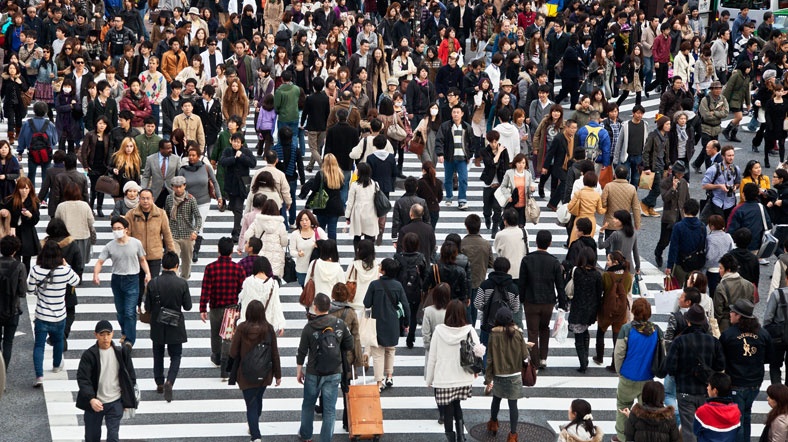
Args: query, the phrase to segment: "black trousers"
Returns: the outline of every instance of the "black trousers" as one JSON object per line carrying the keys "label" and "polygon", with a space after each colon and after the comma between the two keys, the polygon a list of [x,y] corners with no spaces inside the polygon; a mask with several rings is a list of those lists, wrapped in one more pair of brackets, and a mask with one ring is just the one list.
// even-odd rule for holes
{"label": "black trousers", "polygon": [[562,79],[562,87],[557,97],[556,98],[555,103],[560,104],[564,98],[568,95],[572,97],[570,98],[571,108],[575,107],[579,100],[579,96],[580,78],[569,78],[565,79]]}
{"label": "black trousers", "polygon": [[670,236],[671,238],[673,223],[668,223],[662,222],[661,226],[659,239],[655,251],[655,255],[661,256],[663,252],[668,246],[670,242]]}

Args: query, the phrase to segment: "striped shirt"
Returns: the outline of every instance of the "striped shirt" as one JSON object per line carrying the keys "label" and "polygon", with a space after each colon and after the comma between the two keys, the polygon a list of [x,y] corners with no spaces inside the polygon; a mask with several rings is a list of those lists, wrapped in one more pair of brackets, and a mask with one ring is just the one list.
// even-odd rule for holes
{"label": "striped shirt", "polygon": [[27,295],[37,295],[35,314],[35,318],[41,320],[49,322],[58,322],[66,319],[66,311],[65,298],[67,286],[77,286],[80,282],[79,276],[67,265],[62,265],[52,270],[50,278],[50,269],[43,268],[37,265],[31,268],[27,284]]}

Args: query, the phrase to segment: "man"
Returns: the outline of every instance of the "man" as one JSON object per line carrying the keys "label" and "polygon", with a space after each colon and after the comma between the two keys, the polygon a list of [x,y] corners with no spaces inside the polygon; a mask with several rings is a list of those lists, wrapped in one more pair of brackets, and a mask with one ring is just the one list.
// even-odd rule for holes
{"label": "man", "polygon": [[135,139],[140,133],[138,129],[132,127],[131,125],[134,115],[130,110],[123,110],[119,112],[118,122],[118,126],[115,127],[109,132],[110,156],[120,149],[122,142],[125,138],[130,138]]}
{"label": "man", "polygon": [[157,206],[163,209],[168,195],[172,194],[171,180],[176,176],[180,166],[180,158],[176,155],[172,155],[172,143],[168,140],[160,140],[158,152],[147,157],[146,161],[146,165],[141,175],[141,188],[150,190]]}
{"label": "man", "polygon": [[[287,204],[289,212],[289,224],[291,228],[295,228],[296,222],[296,194],[297,182],[299,177],[302,185],[305,183],[305,176],[301,152],[294,140],[292,132],[289,127],[283,127],[278,134],[279,142],[272,147],[271,151],[275,153],[275,157],[266,153],[266,161],[269,165],[273,164],[278,171],[283,174],[289,186],[289,199],[290,203]],[[283,201],[287,202],[288,198],[282,197]],[[288,215],[284,211],[283,206],[283,216]]]}
{"label": "man", "polygon": [[[753,183],[747,183],[743,188],[741,193],[745,201],[737,207],[736,211],[732,215],[728,224],[727,231],[729,234],[733,234],[740,228],[746,227],[750,231],[752,238],[747,249],[756,255],[761,246],[763,233],[765,228],[771,229],[772,225],[768,210],[760,204],[760,190],[757,184]],[[763,259],[761,264],[768,265],[768,260]]]}
{"label": "man", "polygon": [[162,139],[169,139],[173,128],[173,122],[176,116],[182,113],[181,106],[181,93],[183,86],[181,82],[176,80],[168,84],[170,89],[170,94],[162,100],[161,106],[162,120]]}
{"label": "man", "polygon": [[682,285],[692,271],[701,269],[705,264],[705,256],[706,234],[705,227],[697,217],[699,209],[699,203],[693,199],[688,199],[683,206],[683,218],[673,226],[671,234],[667,265],[664,273],[669,276],[673,273]]}
{"label": "man", "polygon": [[223,237],[218,242],[219,259],[206,266],[203,278],[200,299],[200,316],[203,323],[208,320],[210,307],[211,347],[211,362],[216,366],[221,368],[221,376],[225,381],[228,375],[226,363],[229,352],[229,341],[223,341],[220,336],[220,331],[225,308],[234,306],[238,304],[238,296],[242,288],[246,275],[242,267],[232,261],[231,257],[234,241],[228,237]]}
{"label": "man", "polygon": [[462,87],[463,99],[468,100],[472,100],[474,95],[479,89],[479,83],[482,73],[484,62],[478,59],[472,61],[470,64],[470,68],[463,78],[463,83]]}
{"label": "man", "polygon": [[[136,238],[141,242],[146,253],[145,257],[152,277],[158,276],[161,268],[161,258],[165,250],[174,250],[174,244],[167,213],[154,205],[154,195],[150,189],[144,188],[139,194],[139,202],[137,207],[129,211],[125,217],[129,223],[129,236]],[[140,293],[144,292],[144,272],[140,272]]]}
{"label": "man", "polygon": [[632,119],[622,124],[613,157],[613,164],[619,164],[623,165],[629,169],[629,182],[633,185],[637,187],[639,182],[643,151],[649,130],[648,123],[642,118],[645,113],[645,108],[640,105],[634,105],[632,112]]}
{"label": "man", "polygon": [[694,35],[700,38],[701,42],[705,41],[706,37],[706,26],[699,14],[699,10],[698,6],[691,6],[690,9],[690,14],[689,21],[690,27],[693,31]]}
{"label": "man", "polygon": [[[488,268],[493,267],[493,255],[491,246],[488,241],[479,234],[481,223],[480,217],[476,214],[470,214],[465,219],[464,224],[467,232],[466,236],[462,238],[460,252],[468,257],[468,261],[471,269],[471,305],[475,302],[478,289],[486,277]],[[467,312],[471,319],[471,323],[475,324],[478,310],[474,307],[469,307]],[[416,181],[412,176],[407,179]],[[509,273],[507,269],[504,273]]]}
{"label": "man", "polygon": [[83,201],[88,202],[88,181],[86,175],[77,170],[77,156],[73,153],[67,153],[64,161],[65,171],[56,175],[52,183],[48,210],[50,217],[54,217],[55,211],[68,184],[73,183],[77,185],[81,192]]}
{"label": "man", "polygon": [[[58,150],[53,153],[53,160],[52,167],[50,167],[38,193],[38,198],[41,203],[41,208],[47,208],[47,198],[50,190],[53,185],[55,180],[58,175],[65,172],[65,167],[64,165],[66,154],[65,150]],[[50,212],[50,218],[54,216],[54,212]]]}
{"label": "man", "polygon": [[[426,206],[416,203],[411,205],[409,213],[410,222],[401,227],[398,233],[398,238],[404,237],[405,234],[412,232],[416,234],[419,238],[419,250],[429,262],[433,256],[436,250],[436,239],[434,231],[431,224],[424,222],[423,219]],[[395,239],[392,244],[398,253],[404,252],[403,244]]]}
{"label": "man", "polygon": [[696,410],[704,404],[706,397],[706,385],[712,373],[724,371],[725,365],[724,353],[720,341],[705,332],[704,327],[706,317],[702,307],[698,305],[693,305],[684,316],[687,321],[688,325],[683,334],[674,340],[667,354],[663,367],[663,374],[669,374],[675,377],[678,403],[683,440],[687,442],[692,442],[696,440],[692,428]]}
{"label": "man", "polygon": [[458,55],[456,52],[452,52],[448,58],[448,64],[443,66],[439,69],[435,78],[435,87],[439,98],[443,98],[449,92],[451,88],[455,88],[459,89],[462,85],[463,75],[462,69],[457,65]]}
{"label": "man", "polygon": [[115,100],[111,97],[112,93],[112,89],[106,80],[102,80],[97,83],[96,87],[97,91],[97,95],[96,99],[89,103],[84,120],[85,128],[90,131],[95,130],[95,124],[99,117],[106,116],[109,120],[109,124],[106,131],[110,131],[118,125],[118,106]]}
{"label": "man", "polygon": [[661,219],[661,227],[659,239],[655,250],[655,254],[657,266],[661,267],[663,262],[662,253],[669,243],[672,235],[673,226],[682,219],[683,215],[681,210],[690,197],[689,186],[687,182],[684,178],[687,170],[682,161],[676,161],[671,167],[671,172],[664,179],[660,181],[660,192],[663,202],[663,209]]}
{"label": "man", "polygon": [[207,84],[202,88],[202,99],[196,100],[194,111],[204,125],[206,147],[203,152],[206,156],[210,156],[218,136],[222,129],[223,119],[221,104],[218,100],[214,100],[215,88],[213,85]]}
{"label": "man", "polygon": [[[650,20],[648,24],[644,29],[641,41],[643,55],[644,80],[644,84],[647,85],[651,84],[653,78],[654,68],[653,45],[658,35],[660,35],[659,29],[660,23],[660,16],[654,15]],[[647,99],[648,97],[648,92],[645,92]]]}
{"label": "man", "polygon": [[717,39],[714,40],[711,46],[711,59],[718,78],[721,83],[726,83],[728,78],[729,42],[731,38],[731,31],[727,29],[722,29]]}
{"label": "man", "polygon": [[[612,226],[613,214],[617,211],[624,210],[632,214],[635,229],[639,230],[641,226],[641,215],[640,202],[637,195],[637,189],[627,181],[627,176],[629,171],[627,167],[623,165],[619,165],[614,169],[615,178],[612,182],[608,183],[603,190],[601,199],[602,205],[606,210],[603,223]],[[614,229],[605,230],[606,237],[613,233]]]}
{"label": "man", "polygon": [[357,128],[349,124],[348,118],[349,114],[345,109],[338,109],[336,115],[338,120],[337,124],[329,127],[326,134],[326,140],[324,152],[326,154],[331,153],[336,157],[339,167],[343,171],[344,179],[342,187],[340,192],[343,203],[347,201],[347,197],[351,174],[353,169],[353,162],[348,155],[359,142],[359,132]]}
{"label": "man", "polygon": [[246,242],[243,249],[246,254],[246,256],[237,263],[243,268],[247,277],[254,275],[254,263],[257,259],[262,248],[262,242],[260,238],[256,237],[251,237]]}
{"label": "man", "polygon": [[186,192],[186,179],[182,176],[176,176],[170,179],[172,193],[167,196],[164,209],[169,215],[169,225],[175,247],[174,251],[178,254],[183,265],[180,271],[180,276],[186,280],[190,279],[192,258],[195,240],[202,229],[202,220],[196,200],[192,195]]}
{"label": "man", "polygon": [[[521,262],[528,252],[528,243],[526,230],[518,226],[519,216],[514,208],[509,208],[504,211],[503,216],[503,222],[504,228],[497,234],[493,243],[493,250],[497,256],[507,258],[510,263],[517,263]],[[509,272],[516,284],[519,280],[519,268],[512,266]],[[516,321],[522,322],[522,316],[517,317],[517,312],[514,312]]]}
{"label": "man", "polygon": [[467,38],[469,38],[474,31],[474,16],[472,10],[467,5],[467,0],[459,0],[458,7],[450,8],[448,21],[450,26],[456,31],[456,37],[460,42],[462,46],[465,43]]}
{"label": "man", "polygon": [[[427,207],[426,201],[422,198],[416,195],[418,184],[418,179],[414,177],[407,177],[404,183],[405,192],[403,196],[399,197],[393,206],[392,215],[392,224],[391,233],[393,242],[396,243],[401,228],[410,222],[410,212],[411,208],[414,204],[418,204],[422,207]],[[422,220],[425,223],[430,223],[430,217],[429,212],[424,210]]]}
{"label": "man", "polygon": [[712,81],[710,88],[710,93],[700,101],[699,112],[701,119],[701,144],[705,146],[710,140],[717,140],[722,130],[720,125],[723,119],[727,117],[730,109],[727,99],[722,94],[722,84],[718,81]]}
{"label": "man", "polygon": [[444,164],[444,171],[445,175],[444,188],[446,195],[445,204],[448,208],[452,205],[453,191],[453,177],[455,170],[458,174],[458,209],[467,210],[468,164],[474,155],[471,146],[471,140],[472,130],[470,124],[463,120],[464,112],[462,106],[458,105],[452,109],[451,120],[442,123],[435,139],[435,153],[440,163]]}
{"label": "man", "polygon": [[527,341],[533,344],[533,360],[539,359],[539,368],[546,368],[549,350],[550,328],[550,321],[553,310],[557,303],[559,309],[567,310],[567,301],[562,267],[557,258],[547,251],[552,243],[552,234],[547,230],[540,230],[536,236],[536,242],[537,250],[526,255],[521,261],[518,275],[521,301],[524,305],[525,318],[528,331]]}
{"label": "man", "polygon": [[738,264],[738,271],[741,277],[757,285],[760,280],[760,265],[757,256],[749,250],[749,246],[752,241],[752,234],[748,228],[743,227],[730,234],[734,247],[729,252],[735,259]]}
{"label": "man", "polygon": [[[109,54],[113,59],[115,65],[124,55],[124,47],[128,45],[135,46],[137,42],[137,37],[132,30],[124,26],[124,21],[122,15],[115,15],[112,21],[112,27],[107,31],[105,39],[105,52]],[[46,38],[44,41],[48,41]],[[172,79],[168,79],[170,82]]]}
{"label": "man", "polygon": [[[672,87],[668,89],[662,94],[660,98],[659,113],[671,119],[671,122],[675,113],[679,111],[693,106],[694,100],[691,92],[684,90],[684,84],[683,79],[679,76],[674,76],[670,81]],[[667,88],[667,78],[665,81]],[[721,94],[721,85],[720,92]]]}
{"label": "man", "polygon": [[[659,87],[666,92],[668,88],[668,71],[671,52],[670,52],[672,41],[670,36],[671,26],[669,23],[663,23],[660,27],[660,35],[655,38],[651,49],[653,54],[654,66],[656,73],[656,79],[646,86],[645,91],[647,93]],[[668,116],[672,118],[673,115]]]}
{"label": "man", "polygon": [[709,218],[705,215],[717,214],[723,216],[724,219],[729,219],[731,212],[737,203],[735,192],[739,188],[741,181],[741,175],[739,167],[734,164],[735,156],[735,151],[733,146],[728,145],[722,148],[721,154],[723,162],[706,169],[702,182],[702,189],[711,194],[711,198],[707,198],[707,202],[704,208],[704,219]]}
{"label": "man", "polygon": [[[779,329],[782,324],[783,337],[782,342],[775,342],[778,340],[773,338],[773,356],[770,362],[769,372],[770,376],[771,384],[778,384],[782,383],[782,368],[784,364],[788,364],[788,345],[785,338],[788,334],[788,328],[786,328],[788,317],[788,290],[785,289],[788,284],[788,278],[784,277],[777,277],[782,280],[775,284],[777,288],[769,295],[764,314],[764,327]],[[783,253],[781,261],[784,262]],[[788,377],[788,370],[785,375]]]}
{"label": "man", "polygon": [[695,414],[693,425],[693,435],[691,439],[684,437],[684,441],[712,442],[737,440],[737,435],[741,432],[740,425],[741,413],[731,397],[732,391],[732,379],[727,373],[714,373],[709,377],[706,389],[708,398],[703,405],[699,406]]}
{"label": "man", "polygon": [[[357,108],[362,115],[367,115],[368,111],[372,105],[370,97],[364,92],[364,83],[361,79],[357,78],[352,82],[351,90],[352,92],[351,104],[356,108]],[[365,72],[365,68],[359,68],[359,70]]]}
{"label": "man", "polygon": [[461,105],[460,98],[461,93],[459,88],[452,87],[447,90],[445,97],[445,100],[439,100],[439,114],[441,122],[451,120],[451,112],[454,107],[458,105]]}
{"label": "man", "polygon": [[746,24],[750,23],[754,23],[754,20],[750,20],[748,17],[749,7],[742,7],[740,11],[733,23],[731,27],[731,35],[734,41],[738,40],[742,33],[742,29]]}
{"label": "man", "polygon": [[555,211],[566,186],[566,179],[569,160],[573,158],[574,150],[582,148],[582,146],[577,135],[577,121],[570,119],[565,121],[564,129],[562,135],[556,135],[548,148],[543,162],[542,171],[543,176],[549,173],[554,179],[559,181],[556,191],[552,192],[547,207]]}
{"label": "man", "polygon": [[[685,316],[689,309],[694,305],[699,305],[701,301],[701,295],[697,288],[693,287],[685,287],[679,297],[677,303],[679,308],[671,314],[668,319],[668,323],[664,338],[665,340],[665,348],[669,350],[673,340],[682,335],[688,326]],[[707,322],[705,326],[707,332],[709,332],[709,327]]]}
{"label": "man", "polygon": [[250,95],[249,92],[254,83],[255,77],[251,66],[252,64],[252,57],[248,55],[248,41],[244,39],[241,39],[236,41],[234,45],[235,53],[225,61],[225,65],[235,67],[238,77],[242,84],[247,86],[247,95]]}
{"label": "man", "polygon": [[421,30],[429,45],[440,45],[441,39],[438,31],[449,27],[448,20],[444,17],[442,17],[442,11],[440,6],[436,5],[429,8],[430,15],[422,22]]}
{"label": "man", "polygon": [[[369,122],[369,131],[352,150],[349,155],[351,159],[355,160],[357,164],[361,162],[366,162],[368,157],[375,151],[373,142],[377,136],[381,134],[383,128],[383,124],[379,118],[372,118]],[[392,154],[395,153],[394,149],[386,136],[386,142],[385,151]]]}
{"label": "man", "polygon": [[168,41],[170,49],[162,55],[161,67],[161,71],[170,87],[172,89],[171,83],[175,80],[175,78],[183,69],[189,65],[189,62],[185,53],[181,49],[181,42],[175,37],[173,37]]}
{"label": "man", "polygon": [[533,23],[524,29],[524,34],[527,39],[532,38],[537,32],[540,33],[542,38],[544,38],[545,24],[545,17],[541,13],[537,13]]}
{"label": "man", "polygon": [[172,129],[183,129],[186,140],[195,140],[200,148],[204,151],[206,144],[205,128],[202,119],[193,113],[194,106],[192,101],[188,99],[183,99],[181,103],[181,109],[183,113],[174,117],[172,125]]}
{"label": "man", "polygon": [[301,117],[300,124],[307,132],[307,138],[310,151],[310,160],[307,166],[307,171],[312,174],[314,164],[317,163],[318,167],[322,167],[322,148],[325,142],[326,132],[326,123],[331,112],[331,108],[328,97],[324,90],[324,81],[321,77],[317,77],[312,80],[312,86],[314,93],[307,96]]}
{"label": "man", "polygon": [[298,104],[300,96],[303,92],[299,86],[293,84],[293,75],[292,71],[286,71],[281,75],[283,84],[277,88],[274,94],[274,106],[277,116],[277,128],[280,129],[284,126],[289,126],[295,135],[299,131],[298,123]]}
{"label": "man", "polygon": [[375,24],[373,20],[367,20],[363,23],[363,27],[362,31],[358,33],[356,40],[359,47],[362,45],[363,41],[367,41],[369,45],[369,50],[373,50],[377,48],[379,40],[378,36],[375,32]]}
{"label": "man", "polygon": [[224,58],[221,51],[217,51],[218,42],[216,37],[212,36],[208,38],[208,49],[200,54],[202,61],[202,66],[206,69],[208,69],[209,77],[211,78],[216,77],[216,66],[224,64]]}
{"label": "man", "polygon": [[[537,87],[537,99],[531,101],[526,114],[526,122],[529,126],[529,130],[530,134],[535,134],[537,128],[546,115],[550,114],[550,110],[555,103],[548,98],[551,92],[551,87],[545,84]],[[546,80],[546,75],[543,75]]]}
{"label": "man", "polygon": [[699,152],[699,154],[693,162],[693,168],[697,174],[701,174],[700,166],[705,163],[707,170],[714,165],[719,164],[723,162],[723,158],[721,154],[722,147],[718,140],[711,140],[705,144],[704,149]]}
{"label": "man", "polygon": [[[36,101],[33,105],[34,117],[28,120],[23,124],[19,135],[17,152],[20,163],[23,152],[31,146],[32,136],[35,133],[45,133],[50,145],[50,153],[58,144],[58,133],[54,125],[47,119],[48,105],[42,101]],[[40,165],[42,177],[42,181],[46,179],[46,173],[49,168],[51,163],[51,159],[41,164],[37,164],[29,158],[28,165],[28,177],[35,186],[36,171]]]}
{"label": "man", "polygon": [[[577,134],[581,145],[584,148],[593,146],[596,150],[592,153],[586,152],[586,157],[596,155],[596,162],[595,166],[597,175],[602,167],[609,166],[611,162],[611,139],[610,135],[601,123],[601,115],[599,111],[594,110],[590,112],[589,123],[578,130]],[[591,140],[586,141],[589,136],[591,136]]]}
{"label": "man", "polygon": [[735,258],[729,252],[721,258],[719,264],[719,271],[721,279],[716,289],[713,297],[714,309],[714,316],[718,322],[720,331],[723,333],[731,326],[730,315],[732,307],[740,300],[745,300],[753,303],[755,286],[751,282],[746,280],[738,273],[739,265]]}
{"label": "man", "polygon": [[360,40],[359,47],[357,52],[351,55],[348,61],[347,66],[350,71],[352,80],[358,79],[358,69],[362,67],[369,70],[371,63],[370,42],[367,40]]}
{"label": "man", "polygon": [[134,389],[137,380],[132,358],[132,346],[128,341],[117,347],[113,341],[113,327],[108,320],[100,320],[94,328],[96,343],[82,353],[77,372],[77,383],[79,387],[76,403],[77,408],[84,410],[85,438],[86,442],[99,442],[102,437],[102,421],[107,425],[106,437],[107,441],[119,441],[119,429],[124,409],[135,409],[138,405]]}
{"label": "man", "polygon": [[745,54],[749,47],[752,39],[757,45],[757,40],[754,37],[755,26],[754,22],[748,22],[741,28],[742,32],[738,38],[734,40],[733,53],[733,58],[739,62],[746,60],[752,62],[756,61],[754,59],[755,54],[758,50],[757,46],[754,51],[750,52],[749,54]]}
{"label": "man", "polygon": [[88,90],[90,83],[93,83],[94,79],[93,75],[90,70],[86,65],[86,58],[78,54],[73,58],[73,71],[64,77],[73,81],[74,85],[75,99],[78,103],[82,103],[82,97],[90,96]]}
{"label": "man", "polygon": [[754,315],[754,304],[746,299],[739,299],[730,308],[730,326],[719,338],[725,354],[726,366],[725,372],[731,377],[734,401],[737,405],[741,414],[741,425],[739,429],[737,440],[749,441],[751,436],[751,421],[752,405],[758,394],[765,375],[764,365],[772,361],[772,338],[768,331],[761,327],[758,320]]}
{"label": "man", "polygon": [[159,144],[162,138],[156,134],[157,120],[153,117],[147,117],[144,121],[144,132],[135,138],[141,162],[140,166],[141,170],[144,170],[146,166],[147,157],[157,153],[159,149]]}
{"label": "man", "polygon": [[563,58],[564,54],[569,46],[570,40],[569,34],[564,32],[564,24],[562,20],[558,19],[558,20],[553,21],[552,29],[548,34],[546,38],[546,42],[548,46],[547,54],[548,64],[548,76],[550,84],[555,82],[555,65]]}
{"label": "man", "polygon": [[222,189],[222,193],[226,193],[229,199],[229,204],[228,206],[233,213],[233,223],[232,236],[233,242],[237,243],[240,235],[240,226],[244,205],[245,199],[249,191],[246,185],[249,175],[251,168],[256,166],[256,160],[253,153],[244,144],[243,136],[240,131],[233,134],[230,139],[232,149],[225,149],[219,162],[224,169],[224,185]]}
{"label": "man", "polygon": [[26,296],[27,288],[27,272],[23,263],[15,258],[21,247],[21,241],[16,236],[8,235],[0,239],[0,274],[7,282],[6,288],[11,290],[0,293],[0,302],[4,306],[11,306],[10,310],[3,310],[4,317],[0,319],[0,344],[5,370],[7,370],[11,360],[13,343],[21,314],[21,299]]}
{"label": "man", "polygon": [[495,34],[496,24],[496,20],[493,13],[494,9],[492,2],[478,5],[484,11],[476,16],[474,31],[477,42],[488,42]]}
{"label": "man", "polygon": [[[354,339],[343,320],[328,314],[331,306],[331,301],[325,293],[317,293],[311,311],[312,317],[302,331],[296,359],[297,365],[296,377],[299,384],[304,385],[304,394],[301,412],[301,425],[297,435],[304,441],[312,441],[315,404],[319,395],[322,400],[322,424],[319,441],[329,441],[333,438],[336,410],[336,402],[343,370],[343,363],[341,355],[348,351],[353,351]],[[339,346],[338,351],[324,353],[326,345],[321,342],[325,340]],[[306,372],[303,367],[306,359],[307,363]],[[326,337],[327,332],[334,336]],[[316,358],[320,353],[321,359]]]}

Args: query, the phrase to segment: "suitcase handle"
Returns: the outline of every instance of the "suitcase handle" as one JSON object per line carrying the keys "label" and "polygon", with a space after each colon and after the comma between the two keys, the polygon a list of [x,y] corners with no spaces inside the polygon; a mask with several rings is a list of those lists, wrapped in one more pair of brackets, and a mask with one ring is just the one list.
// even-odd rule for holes
{"label": "suitcase handle", "polygon": [[[350,364],[351,366],[351,384],[356,385],[359,385],[356,380],[355,383],[354,382],[355,378],[356,379],[355,374],[355,368],[354,364]],[[360,384],[360,385],[366,385],[366,381],[365,370],[362,369],[362,384]]]}

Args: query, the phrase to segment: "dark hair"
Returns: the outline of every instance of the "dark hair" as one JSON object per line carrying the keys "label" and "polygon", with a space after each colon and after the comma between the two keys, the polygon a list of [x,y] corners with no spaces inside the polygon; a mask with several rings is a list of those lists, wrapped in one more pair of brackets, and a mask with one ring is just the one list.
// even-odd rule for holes
{"label": "dark hair", "polygon": [[124,228],[128,228],[129,224],[128,220],[124,217],[118,216],[116,216],[111,219],[110,227],[117,223],[121,223]]}
{"label": "dark hair", "polygon": [[338,262],[339,260],[337,245],[336,241],[332,239],[325,239],[317,242],[319,253],[319,259],[326,261]]}
{"label": "dark hair", "polygon": [[622,230],[627,238],[632,238],[635,233],[632,217],[629,211],[625,210],[617,210],[613,215],[622,225]]}
{"label": "dark hair", "polygon": [[746,202],[753,201],[757,201],[759,193],[760,193],[758,185],[752,182],[745,184],[742,190]]}
{"label": "dark hair", "polygon": [[231,256],[234,244],[232,238],[228,237],[222,237],[218,243],[218,251],[221,256]]}
{"label": "dark hair", "polygon": [[629,270],[629,264],[626,258],[622,252],[618,250],[614,250],[609,253],[610,260],[618,263],[625,272]]}
{"label": "dark hair", "polygon": [[686,300],[690,301],[691,305],[699,304],[701,300],[701,296],[700,292],[696,287],[688,286],[683,289],[684,296]]}
{"label": "dark hair", "polygon": [[713,389],[717,390],[717,397],[727,397],[731,395],[731,389],[732,383],[731,379],[729,375],[721,372],[715,372],[711,374],[708,380],[708,385]]}
{"label": "dark hair", "polygon": [[445,241],[442,245],[440,251],[440,262],[447,264],[453,264],[456,262],[456,258],[458,254],[458,250],[456,244],[450,241]]}
{"label": "dark hair", "polygon": [[615,168],[615,175],[616,179],[626,179],[629,173],[629,168],[625,166],[621,165]]}
{"label": "dark hair", "polygon": [[506,225],[511,226],[517,226],[519,222],[519,216],[516,210],[510,207],[504,211],[503,215],[503,219]]}
{"label": "dark hair", "polygon": [[259,254],[259,253],[262,248],[262,241],[260,238],[256,237],[252,237],[247,240],[247,246],[252,248],[252,253],[255,255]]}
{"label": "dark hair", "polygon": [[444,324],[449,327],[462,327],[467,325],[466,316],[466,306],[458,299],[453,299],[447,304]]}
{"label": "dark hair", "polygon": [[577,258],[577,267],[588,267],[592,268],[596,266],[597,262],[597,256],[596,251],[589,247],[582,247],[579,252]]}
{"label": "dark hair", "polygon": [[36,265],[45,269],[55,269],[63,264],[62,252],[57,242],[53,240],[47,240],[44,244],[36,259]]}
{"label": "dark hair", "polygon": [[721,257],[719,261],[719,265],[725,268],[726,273],[729,272],[737,272],[739,269],[739,264],[735,257],[729,253],[727,253]]}
{"label": "dark hair", "polygon": [[708,280],[706,276],[703,272],[697,270],[690,273],[687,279],[687,284],[691,284],[691,286],[696,288],[702,293],[706,293],[708,286]]}
{"label": "dark hair", "polygon": [[357,166],[357,174],[358,178],[357,181],[361,186],[366,188],[372,184],[371,173],[372,175],[372,170],[368,163],[364,162],[360,162]]}
{"label": "dark hair", "polygon": [[[267,171],[261,171],[257,176],[251,186],[251,192],[254,193],[258,192],[261,188],[265,188],[276,189],[276,183],[271,172]],[[273,152],[272,149],[269,153]]]}
{"label": "dark hair", "polygon": [[552,233],[548,230],[540,230],[536,236],[536,244],[538,249],[547,249],[552,242]]}
{"label": "dark hair", "polygon": [[528,169],[528,163],[527,156],[523,153],[517,153],[511,161],[510,164],[510,168],[512,169],[516,169],[516,165],[522,161],[525,161],[525,168]]}
{"label": "dark hair", "polygon": [[79,187],[76,183],[69,181],[66,185],[63,191],[62,195],[61,202],[68,201],[80,201],[82,198],[82,193]]}
{"label": "dark hair", "polygon": [[174,251],[168,251],[163,254],[161,262],[162,269],[169,270],[176,268],[179,264],[179,257]]}
{"label": "dark hair", "polygon": [[5,235],[0,241],[0,254],[4,257],[10,257],[20,250],[21,246],[21,241],[15,236],[9,235]]}
{"label": "dark hair", "polygon": [[570,406],[571,411],[575,414],[575,418],[566,426],[576,425],[585,429],[587,433],[593,437],[596,433],[596,429],[592,420],[593,419],[584,419],[584,417],[591,414],[592,410],[590,403],[588,401],[581,399],[574,399]]}
{"label": "dark hair", "polygon": [[341,282],[337,282],[332,289],[331,298],[338,302],[346,302],[350,295],[349,290],[346,284]]}
{"label": "dark hair", "polygon": [[684,203],[683,208],[685,215],[693,216],[697,216],[699,212],[700,207],[698,201],[692,198],[690,198]]}
{"label": "dark hair", "polygon": [[260,193],[259,193],[254,195],[252,202],[252,206],[254,209],[258,209],[262,212],[264,205],[268,198],[266,194]]}
{"label": "dark hair", "polygon": [[[749,228],[741,227],[731,234],[734,244],[739,248],[746,248],[750,243],[752,239],[752,234]],[[728,268],[726,265],[726,269]]]}
{"label": "dark hair", "polygon": [[587,187],[595,187],[598,183],[598,179],[597,174],[592,171],[588,171],[590,172],[586,172],[583,176],[583,185]]}
{"label": "dark hair", "polygon": [[259,273],[263,273],[270,278],[273,274],[272,266],[270,262],[266,257],[262,256],[258,256],[253,263],[253,267],[252,274],[255,275]]}
{"label": "dark hair", "polygon": [[[788,414],[788,385],[778,383],[770,385],[767,389],[767,393],[768,397],[772,398],[776,403],[775,407],[768,413],[765,424],[768,428],[773,423],[776,418],[782,415]],[[0,241],[0,247],[2,244]]]}
{"label": "dark hair", "polygon": [[651,380],[645,383],[643,387],[641,399],[642,399],[643,405],[656,408],[660,408],[664,407],[665,390],[662,383]]}
{"label": "dark hair", "polygon": [[433,307],[437,310],[442,310],[446,308],[451,299],[451,288],[448,283],[442,282],[436,286],[431,289],[434,305],[433,303]]}
{"label": "dark hair", "polygon": [[[481,225],[481,221],[480,217],[476,214],[469,214],[465,219],[464,224],[469,234],[478,234],[480,230]],[[407,179],[406,182],[407,184]]]}
{"label": "dark hair", "polygon": [[715,214],[709,217],[707,223],[709,227],[713,227],[715,231],[716,230],[724,230],[725,226],[725,221],[723,217]]}
{"label": "dark hair", "polygon": [[408,232],[401,239],[404,252],[409,253],[417,252],[419,248],[420,242],[418,235],[414,232]]}
{"label": "dark hair", "polygon": [[261,301],[254,299],[247,305],[245,315],[245,319],[246,323],[251,324],[267,324],[265,313],[265,307]]}
{"label": "dark hair", "polygon": [[577,218],[575,222],[575,228],[579,230],[583,235],[589,235],[592,233],[593,225],[589,219],[585,217]]}
{"label": "dark hair", "polygon": [[77,157],[75,153],[71,152],[68,152],[64,160],[64,167],[68,170],[72,170],[77,168]]}
{"label": "dark hair", "polygon": [[395,278],[399,272],[400,267],[399,262],[391,258],[385,258],[381,263],[381,270],[383,274],[391,278]]}
{"label": "dark hair", "polygon": [[261,214],[266,215],[274,216],[276,217],[280,216],[280,205],[275,201],[269,198],[264,204],[262,209]]}
{"label": "dark hair", "polygon": [[493,271],[505,273],[509,271],[511,267],[510,261],[507,258],[498,256],[493,263]]}
{"label": "dark hair", "polygon": [[355,259],[362,261],[364,270],[369,270],[373,269],[375,265],[375,246],[373,241],[368,239],[362,239],[358,244],[355,251]]}

